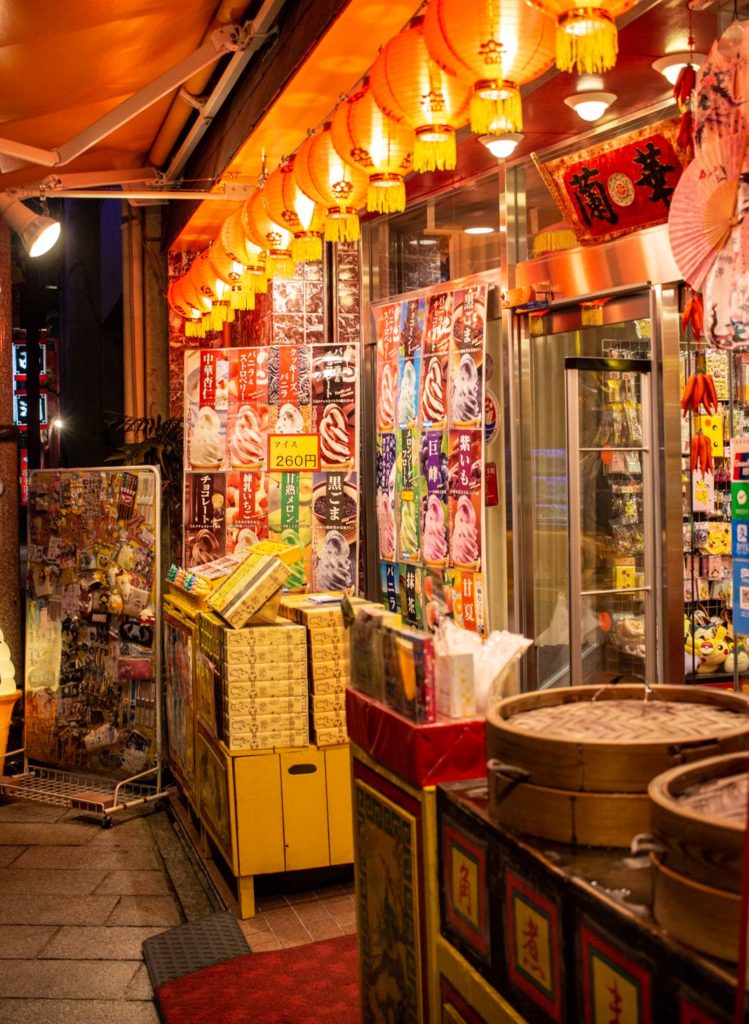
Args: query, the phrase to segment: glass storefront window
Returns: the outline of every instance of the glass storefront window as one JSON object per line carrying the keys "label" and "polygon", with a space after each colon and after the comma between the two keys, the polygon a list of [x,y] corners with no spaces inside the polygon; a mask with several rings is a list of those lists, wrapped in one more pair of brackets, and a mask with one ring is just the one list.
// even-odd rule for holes
{"label": "glass storefront window", "polygon": [[493,172],[473,182],[464,184],[445,195],[429,199],[398,215],[374,220],[364,225],[364,244],[370,275],[370,297],[375,300],[412,291],[470,274],[500,267],[499,174]]}

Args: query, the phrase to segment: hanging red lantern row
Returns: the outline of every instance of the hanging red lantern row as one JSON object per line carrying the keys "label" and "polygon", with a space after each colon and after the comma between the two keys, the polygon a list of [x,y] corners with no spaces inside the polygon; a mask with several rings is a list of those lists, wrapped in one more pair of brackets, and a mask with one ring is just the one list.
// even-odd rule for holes
{"label": "hanging red lantern row", "polygon": [[225,221],[219,235],[219,241],[226,254],[235,262],[243,266],[242,285],[243,292],[248,296],[253,296],[253,306],[255,293],[265,293],[267,289],[267,257],[263,248],[255,244],[246,236],[242,221],[242,208],[237,208]]}
{"label": "hanging red lantern row", "polygon": [[308,197],[321,206],[325,214],[324,235],[327,241],[342,242],[354,242],[360,239],[358,211],[365,203],[369,184],[367,174],[361,169],[346,162],[335,149],[331,135],[331,125],[327,123],[320,132],[308,137],[299,149],[295,159],[292,172],[298,186]]}
{"label": "hanging red lantern row", "polygon": [[412,19],[409,26],[385,45],[374,63],[370,75],[370,85],[375,102],[388,116],[414,130],[415,134],[413,167],[415,171],[453,170],[457,162],[455,131],[467,121],[471,88],[463,81],[443,70],[428,52],[423,31],[424,20],[422,16]]}
{"label": "hanging red lantern row", "polygon": [[479,135],[522,131],[522,119],[520,86],[538,77],[554,64],[556,27],[554,21],[541,11],[528,7],[524,0],[430,0],[424,19],[424,38],[431,57],[447,72],[469,82],[471,86],[470,117],[471,130]]}
{"label": "hanging red lantern row", "polygon": [[372,212],[400,212],[405,210],[406,198],[404,175],[412,168],[415,137],[413,129],[388,117],[376,104],[367,79],[359,90],[346,99],[336,110],[331,123],[331,136],[334,147],[343,160],[365,171],[368,176],[367,209]]}

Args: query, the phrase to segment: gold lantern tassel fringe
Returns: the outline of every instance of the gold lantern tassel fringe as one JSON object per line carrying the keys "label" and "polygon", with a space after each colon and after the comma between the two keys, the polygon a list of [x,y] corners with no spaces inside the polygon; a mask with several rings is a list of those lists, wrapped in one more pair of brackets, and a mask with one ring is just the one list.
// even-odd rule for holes
{"label": "gold lantern tassel fringe", "polygon": [[485,98],[475,92],[471,99],[470,114],[471,130],[477,134],[495,134],[503,132],[522,132],[523,124],[521,99],[519,91],[515,88],[505,87],[502,97],[494,99]]}
{"label": "gold lantern tassel fringe", "polygon": [[457,150],[454,132],[449,133],[439,140],[429,140],[417,134],[414,147],[413,166],[415,172],[425,172],[439,170],[454,170],[457,163]]}
{"label": "gold lantern tassel fringe", "polygon": [[386,185],[380,185],[370,182],[368,189],[367,210],[371,212],[388,213],[403,212],[406,207],[406,194],[404,181],[400,180],[396,183],[391,181]]}
{"label": "gold lantern tassel fringe", "polygon": [[267,270],[269,278],[293,278],[295,274],[295,264],[290,252],[279,251],[278,253],[269,253],[267,263]]}
{"label": "gold lantern tassel fringe", "polygon": [[322,237],[318,234],[301,234],[293,238],[292,243],[292,257],[295,262],[303,263],[320,261],[322,258]]}
{"label": "gold lantern tassel fringe", "polygon": [[260,293],[267,293],[267,277],[265,267],[261,272],[246,270],[242,278],[242,290],[245,295]]}
{"label": "gold lantern tassel fringe", "polygon": [[340,216],[328,217],[325,227],[325,240],[332,242],[357,242],[360,238],[360,228],[358,216],[354,212]]}
{"label": "gold lantern tassel fringe", "polygon": [[588,10],[582,9],[576,12],[579,19],[589,22],[594,26],[591,31],[579,35],[565,31],[563,23],[558,27],[556,35],[556,65],[559,70],[581,74],[600,74],[615,67],[618,51],[618,37],[616,25],[613,20]]}

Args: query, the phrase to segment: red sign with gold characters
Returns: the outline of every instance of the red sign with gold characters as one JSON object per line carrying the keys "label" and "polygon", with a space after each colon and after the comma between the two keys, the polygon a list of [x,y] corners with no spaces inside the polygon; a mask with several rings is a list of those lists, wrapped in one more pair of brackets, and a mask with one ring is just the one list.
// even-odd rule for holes
{"label": "red sign with gold characters", "polygon": [[603,242],[627,233],[666,222],[672,196],[686,163],[675,147],[679,120],[671,119],[627,134],[577,153],[537,165],[559,208],[582,245]]}

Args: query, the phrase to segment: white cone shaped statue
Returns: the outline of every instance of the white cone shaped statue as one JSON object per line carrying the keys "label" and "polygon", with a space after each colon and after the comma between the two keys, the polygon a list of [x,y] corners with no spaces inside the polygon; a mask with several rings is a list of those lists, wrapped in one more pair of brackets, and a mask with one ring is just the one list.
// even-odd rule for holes
{"label": "white cone shaped statue", "polygon": [[11,656],[10,648],[4,641],[4,635],[0,628],[0,696],[10,694],[16,692],[15,671]]}

